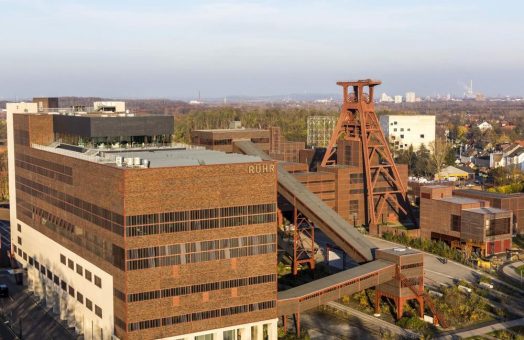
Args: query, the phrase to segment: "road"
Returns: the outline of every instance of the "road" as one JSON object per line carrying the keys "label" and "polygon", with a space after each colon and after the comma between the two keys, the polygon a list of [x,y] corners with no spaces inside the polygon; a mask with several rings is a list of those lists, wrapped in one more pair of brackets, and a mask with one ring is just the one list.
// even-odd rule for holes
{"label": "road", "polygon": [[[428,284],[453,284],[454,278],[459,280],[463,279],[472,282],[477,282],[480,275],[489,276],[493,282],[506,286],[524,295],[524,289],[509,285],[505,282],[498,279],[490,275],[475,269],[450,260],[444,264],[440,261],[438,256],[424,252],[424,261],[425,279],[429,281]],[[379,248],[404,247],[403,245],[381,239],[375,237],[367,236],[369,240]]]}
{"label": "road", "polygon": [[[54,315],[43,306],[36,303],[34,296],[30,294],[21,286],[15,284],[12,275],[7,273],[5,270],[0,270],[0,282],[8,285],[10,297],[6,298],[0,298],[0,310],[6,317],[17,335],[20,333],[20,327],[22,329],[23,340],[40,340],[44,339],[67,340],[78,338],[73,331],[67,328],[61,323],[57,321]],[[0,328],[0,333],[1,339],[15,339],[11,336],[10,338],[5,323]]]}
{"label": "road", "polygon": [[475,336],[479,336],[499,330],[506,329],[518,326],[524,326],[524,318],[508,321],[496,323],[486,326],[464,331],[458,331],[454,333],[444,336],[438,338],[436,339],[443,340],[450,340],[462,338],[467,338]]}

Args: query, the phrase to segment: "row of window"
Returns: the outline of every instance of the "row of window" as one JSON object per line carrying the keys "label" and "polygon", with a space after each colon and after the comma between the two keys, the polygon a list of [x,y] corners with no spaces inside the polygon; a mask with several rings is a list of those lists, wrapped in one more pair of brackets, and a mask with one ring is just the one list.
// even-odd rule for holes
{"label": "row of window", "polygon": [[[34,266],[40,273],[43,277],[47,277],[48,280],[61,288],[63,291],[68,293],[71,297],[76,298],[79,303],[83,304],[85,303],[86,308],[95,313],[99,318],[103,319],[103,314],[102,310],[98,305],[94,304],[89,298],[85,298],[83,294],[78,291],[75,292],[75,289],[70,285],[69,285],[57,275],[47,268],[36,259],[32,257],[28,257],[26,253],[22,251],[22,249],[15,246],[12,247],[16,253],[18,250],[18,255],[28,262],[29,266]],[[95,274],[95,284],[101,288],[101,283],[100,279]],[[98,284],[96,283],[98,278]],[[86,273],[88,272],[86,269]]]}
{"label": "row of window", "polygon": [[15,162],[16,166],[31,172],[50,178],[69,184],[72,184],[73,180],[72,175],[72,168],[56,163],[43,160],[26,155],[25,154],[17,153],[15,157]]}
{"label": "row of window", "polygon": [[276,234],[265,234],[263,235],[248,236],[242,237],[186,243],[184,244],[178,244],[141,248],[130,249],[127,251],[128,259],[137,259],[155,257],[179,254],[183,254],[220,249],[223,249],[272,243],[276,242]]}
{"label": "row of window", "polygon": [[[83,268],[80,264],[76,263],[76,273],[80,275],[81,276],[85,276],[85,279],[89,281],[90,282],[94,282],[94,284],[100,288],[102,288],[102,282],[101,278],[96,275],[94,275],[88,270]],[[60,255],[60,262],[64,265],[65,265],[70,269],[74,271],[75,271],[75,264],[73,260],[69,259],[67,259],[65,255],[61,254]],[[92,281],[93,276],[94,277],[94,281]]]}
{"label": "row of window", "polygon": [[16,188],[32,196],[40,199],[59,208],[106,229],[113,232],[118,235],[123,236],[124,232],[123,225],[123,216],[70,195],[56,190],[36,182],[30,180],[20,176],[16,176]]}
{"label": "row of window", "polygon": [[172,222],[178,222],[200,220],[204,220],[222,217],[230,217],[252,215],[271,213],[276,212],[276,203],[266,203],[268,204],[263,204],[217,208],[182,211],[128,216],[126,218],[126,226],[145,225]]}
{"label": "row of window", "polygon": [[173,325],[183,323],[198,321],[214,318],[234,315],[238,314],[264,310],[268,309],[275,308],[276,304],[274,300],[263,302],[230,307],[206,311],[174,316],[158,319],[149,320],[131,323],[128,324],[128,331],[135,331]]}
{"label": "row of window", "polygon": [[401,266],[401,269],[406,269],[415,268],[423,266],[423,263],[419,262],[421,263],[416,263],[404,265]]}
{"label": "row of window", "polygon": [[145,236],[150,235],[193,231],[214,229],[257,224],[268,223],[272,223],[276,221],[276,213],[270,213],[270,214],[247,216],[210,219],[206,220],[188,221],[173,223],[147,225],[126,227],[126,235],[129,237]]}
{"label": "row of window", "polygon": [[158,267],[180,265],[226,259],[260,255],[272,253],[276,252],[276,244],[268,244],[266,245],[252,246],[240,248],[231,248],[223,250],[219,250],[181,255],[175,255],[127,261],[127,270],[138,270]]}
{"label": "row of window", "polygon": [[124,252],[122,248],[110,243],[94,234],[84,230],[42,209],[33,206],[18,196],[17,203],[17,213],[21,213],[31,219],[33,226],[37,228],[41,226],[45,227],[52,231],[57,233],[96,256],[101,258],[107,261],[119,269],[124,270]]}
{"label": "row of window", "polygon": [[204,292],[245,286],[262,284],[276,281],[276,274],[269,274],[267,275],[263,275],[251,277],[207,283],[192,285],[145,292],[128,294],[128,302],[133,302],[144,301],[154,299],[158,299],[176,296],[180,296]]}

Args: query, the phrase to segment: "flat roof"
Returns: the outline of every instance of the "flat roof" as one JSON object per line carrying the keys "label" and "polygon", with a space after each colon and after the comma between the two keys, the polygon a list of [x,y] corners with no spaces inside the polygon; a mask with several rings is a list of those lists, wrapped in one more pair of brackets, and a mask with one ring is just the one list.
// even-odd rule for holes
{"label": "flat roof", "polygon": [[384,249],[377,249],[377,251],[390,254],[397,256],[411,255],[416,254],[421,254],[419,253],[421,252],[411,248],[399,246],[399,247],[390,248]]}
{"label": "flat roof", "polygon": [[492,192],[485,191],[472,189],[462,189],[458,190],[454,190],[454,193],[460,194],[460,193],[476,195],[476,196],[481,197],[483,196],[493,198],[499,198],[504,199],[518,197],[524,197],[524,193],[517,193],[507,194]]}
{"label": "flat roof", "polygon": [[511,213],[511,211],[497,208],[491,207],[481,207],[483,208],[478,208],[462,209],[465,211],[482,214],[492,214],[503,213],[508,212],[506,213]]}
{"label": "flat roof", "polygon": [[423,188],[425,188],[425,187],[434,189],[439,188],[448,188],[451,186],[436,184],[432,185],[424,185]]}
{"label": "flat roof", "polygon": [[262,162],[261,158],[256,156],[251,156],[210,150],[196,149],[154,149],[145,151],[139,150],[114,151],[105,152],[108,154],[125,158],[139,158],[142,160],[148,160],[150,168],[172,167],[179,166],[192,166],[205,165],[228,164],[241,163]]}
{"label": "flat roof", "polygon": [[452,203],[459,204],[464,204],[477,203],[481,201],[480,199],[476,199],[465,197],[456,196],[452,196],[450,197],[438,198],[438,200]]}
{"label": "flat roof", "polygon": [[268,132],[270,131],[266,129],[248,128],[241,128],[239,129],[205,129],[193,130],[193,132],[215,132],[219,133],[228,132]]}
{"label": "flat roof", "polygon": [[[172,147],[166,146],[126,149],[93,149],[64,144],[54,143],[48,146],[32,144],[32,147],[38,149],[70,157],[113,166],[117,166],[117,157],[123,157],[122,168],[157,168],[183,166],[191,166],[244,163],[263,162],[259,156],[254,156],[221,152],[222,151],[207,150],[201,147],[194,147],[187,145],[174,144]],[[126,159],[133,159],[132,166],[126,166]],[[135,159],[139,159],[138,165],[134,163]],[[148,165],[146,167],[144,160],[147,160]]]}

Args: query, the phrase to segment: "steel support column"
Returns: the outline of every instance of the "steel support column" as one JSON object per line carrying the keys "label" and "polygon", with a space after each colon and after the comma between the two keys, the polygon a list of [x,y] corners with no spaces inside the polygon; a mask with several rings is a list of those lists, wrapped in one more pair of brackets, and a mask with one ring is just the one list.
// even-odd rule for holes
{"label": "steel support column", "polygon": [[[294,219],[293,242],[293,274],[298,275],[298,269],[301,264],[308,264],[312,271],[315,267],[315,248],[314,225],[296,208],[296,204],[294,204],[294,210],[293,215]],[[311,243],[308,246],[307,242]]]}

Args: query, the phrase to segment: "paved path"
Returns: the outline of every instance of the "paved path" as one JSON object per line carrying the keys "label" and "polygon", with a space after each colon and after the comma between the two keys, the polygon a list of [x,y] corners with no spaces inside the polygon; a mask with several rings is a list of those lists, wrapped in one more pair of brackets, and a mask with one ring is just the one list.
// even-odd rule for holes
{"label": "paved path", "polygon": [[[504,286],[514,290],[524,295],[524,290],[509,284],[484,272],[450,260],[445,264],[439,261],[439,257],[433,254],[421,251],[424,253],[424,261],[425,277],[431,281],[438,283],[454,284],[453,279],[463,279],[472,282],[477,282],[480,275],[490,277],[493,282]],[[403,246],[399,244],[382,239],[370,236],[367,236],[370,241],[380,248],[387,248]]]}
{"label": "paved path", "polygon": [[519,276],[515,270],[519,267],[524,265],[524,261],[518,261],[505,265],[502,269],[503,273],[513,279],[517,282],[520,282],[522,286],[524,282],[524,280],[520,275]]}
{"label": "paved path", "polygon": [[450,339],[454,339],[465,338],[476,336],[481,336],[485,334],[490,333],[497,330],[501,330],[511,328],[517,326],[524,326],[524,318],[520,318],[522,319],[518,319],[510,321],[495,323],[490,325],[469,330],[465,331],[458,331],[448,335],[437,338],[438,339],[446,340]]}
{"label": "paved path", "polygon": [[393,333],[398,335],[404,339],[417,339],[421,336],[414,332],[410,331],[378,318],[359,311],[355,309],[336,302],[330,302],[325,305],[348,314],[356,317],[360,319],[365,322],[369,322],[376,325],[380,327],[388,330]]}

